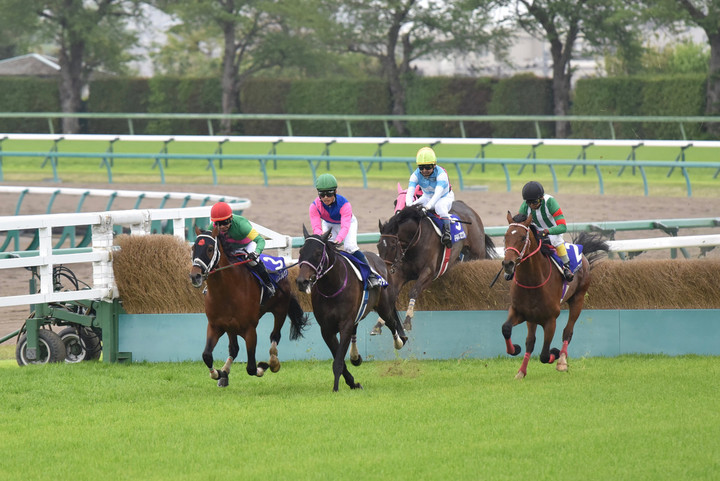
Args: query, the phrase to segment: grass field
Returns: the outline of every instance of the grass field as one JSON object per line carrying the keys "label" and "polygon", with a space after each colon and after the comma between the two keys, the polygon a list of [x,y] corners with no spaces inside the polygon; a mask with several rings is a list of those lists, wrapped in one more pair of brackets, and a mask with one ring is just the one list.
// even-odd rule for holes
{"label": "grass field", "polygon": [[0,363],[2,417],[0,479],[123,479],[214,480],[321,479],[438,480],[520,479],[645,480],[715,480],[720,469],[720,414],[716,379],[720,373],[720,360],[716,357],[623,356],[616,358],[571,359],[569,373],[560,373],[533,358],[525,381],[514,380],[520,359],[368,362],[351,370],[365,390],[332,392],[331,362],[286,362],[279,373],[249,379],[242,366],[235,366],[227,389],[215,387],[202,363],[110,365],[99,363],[18,367]]}
{"label": "grass field", "polygon": [[[60,152],[97,153],[98,157],[82,158],[62,158],[58,160],[58,174],[61,179],[81,175],[85,182],[108,182],[107,167],[102,164],[102,156],[108,148],[108,142],[67,140],[57,145]],[[677,148],[643,147],[636,150],[637,160],[668,161],[668,167],[646,169],[650,192],[674,196],[686,195],[685,179],[678,168],[668,177],[669,168],[681,151]],[[53,179],[52,165],[43,157],[4,157],[1,164],[4,181],[35,181]],[[165,183],[208,184],[214,181],[206,159],[170,159],[164,169]],[[112,168],[113,182],[161,182],[161,173],[153,158],[115,159]],[[272,185],[306,185],[313,180],[308,160],[268,162],[268,182]],[[218,184],[262,184],[264,180],[258,160],[225,160],[220,170],[218,161]],[[620,176],[618,167],[608,166],[601,169],[607,194],[643,195],[642,176],[628,167]],[[560,166],[556,169],[562,192],[599,193],[598,177],[592,167],[584,173],[578,167],[569,177],[570,166]],[[501,165],[476,166],[469,172],[470,167],[464,164],[462,171],[466,188],[480,185],[495,190],[506,191],[505,173]],[[398,180],[405,182],[409,174],[406,165],[384,163],[381,169],[377,163],[368,169],[369,187],[393,189]],[[719,180],[713,178],[717,168],[690,169],[693,196],[716,196]],[[362,186],[362,174],[357,162],[330,162],[331,170],[345,186]],[[169,154],[213,154],[218,146],[212,142],[173,142],[167,145]],[[54,144],[49,141],[6,140],[2,144],[3,152],[49,152]],[[162,142],[117,142],[113,152],[127,154],[158,153],[165,147]],[[631,153],[628,147],[591,147],[586,151],[589,160],[626,160]],[[330,155],[372,157],[377,151],[377,145],[361,144],[338,144],[330,147]],[[442,158],[475,158],[480,152],[480,146],[442,145],[435,147],[442,165]],[[322,155],[325,144],[282,143],[276,146],[277,153],[283,155]],[[270,153],[271,143],[223,144],[223,154],[264,155]],[[576,159],[581,151],[578,147],[541,146],[536,150],[538,159]],[[526,146],[490,146],[485,149],[486,158],[526,158],[531,150]],[[384,157],[412,157],[421,144],[387,144],[382,151]],[[718,160],[714,149],[704,148],[686,149],[686,161],[714,162]],[[552,183],[552,176],[548,167],[538,165],[533,176],[543,183]],[[518,174],[519,166],[508,166],[514,188],[519,189],[525,174]],[[458,175],[453,166],[447,166],[452,180],[457,185]],[[318,165],[318,172],[326,172],[327,164],[323,162]]]}

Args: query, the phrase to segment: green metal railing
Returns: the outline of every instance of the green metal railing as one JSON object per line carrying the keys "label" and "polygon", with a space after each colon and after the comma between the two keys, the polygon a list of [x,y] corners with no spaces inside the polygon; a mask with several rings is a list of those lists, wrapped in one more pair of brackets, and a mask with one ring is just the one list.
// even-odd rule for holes
{"label": "green metal railing", "polygon": [[[265,185],[269,185],[268,162],[287,161],[306,162],[310,169],[313,183],[317,176],[317,168],[321,162],[356,163],[362,176],[364,189],[368,187],[368,172],[374,164],[406,164],[409,173],[415,169],[415,159],[410,157],[376,157],[309,155],[215,154],[147,153],[138,154],[124,153],[77,153],[52,151],[48,152],[15,152],[5,151],[0,154],[0,160],[4,157],[39,158],[45,157],[51,161],[42,164],[52,165],[54,181],[60,182],[57,159],[62,158],[97,158],[101,156],[105,159],[137,159],[146,158],[154,160],[151,169],[158,169],[161,183],[165,185],[165,170],[171,159],[187,159],[208,162],[213,172],[213,180],[218,181],[214,161],[222,162],[250,160],[259,162]],[[463,165],[470,171],[476,165],[500,165],[504,171],[507,191],[511,192],[511,177],[509,167],[514,165],[520,167],[520,173],[525,165],[532,165],[534,169],[539,166],[546,166],[552,175],[554,192],[560,190],[556,168],[560,166],[580,167],[584,169],[591,167],[595,170],[600,194],[604,194],[604,179],[601,167],[619,167],[619,176],[627,166],[640,173],[642,179],[645,197],[649,195],[649,185],[646,173],[646,168],[657,168],[680,169],[685,181],[687,196],[692,196],[692,187],[689,171],[695,169],[715,169],[717,174],[712,178],[717,178],[720,167],[720,162],[660,161],[648,161],[629,159],[623,160],[553,159],[503,158],[443,158],[443,165],[454,166],[458,179],[459,190],[464,190]],[[113,181],[109,174],[108,181]]]}
{"label": "green metal railing", "polygon": [[469,122],[533,122],[537,138],[542,138],[540,123],[563,121],[574,122],[602,122],[608,125],[607,138],[616,139],[614,123],[672,123],[678,125],[678,137],[686,139],[685,124],[703,124],[720,122],[720,117],[702,116],[611,116],[571,115],[565,116],[545,115],[366,115],[310,114],[229,114],[175,113],[73,113],[51,112],[0,112],[0,119],[47,119],[49,133],[55,133],[54,121],[65,118],[112,120],[126,120],[129,134],[134,135],[135,131],[134,121],[163,120],[206,120],[208,134],[213,136],[215,131],[213,123],[228,119],[233,121],[254,120],[272,120],[285,122],[288,137],[293,135],[293,121],[330,121],[341,122],[345,124],[348,137],[353,137],[352,124],[359,122],[382,122],[386,137],[391,137],[391,124],[396,121],[433,122],[457,122],[461,137],[466,137],[465,124]]}

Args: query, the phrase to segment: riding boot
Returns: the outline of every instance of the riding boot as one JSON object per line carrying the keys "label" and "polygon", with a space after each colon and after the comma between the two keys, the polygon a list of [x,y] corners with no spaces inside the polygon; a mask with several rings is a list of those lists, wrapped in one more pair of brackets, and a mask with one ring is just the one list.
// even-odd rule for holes
{"label": "riding boot", "polygon": [[567,282],[571,282],[574,278],[574,276],[570,268],[569,263],[569,262],[565,263],[564,262],[563,270],[563,274],[564,278]]}
{"label": "riding boot", "polygon": [[452,246],[450,230],[450,219],[443,219],[443,230],[441,238],[441,243],[447,248],[451,248]]}
{"label": "riding boot", "polygon": [[266,269],[262,261],[258,259],[255,264],[252,268],[258,274],[262,281],[266,290],[271,298],[275,293],[275,287],[270,278],[269,274]]}
{"label": "riding boot", "polygon": [[[374,288],[380,286],[380,280],[371,267],[367,279],[369,288]],[[370,267],[366,257],[362,251],[359,249],[352,253],[354,257]]]}

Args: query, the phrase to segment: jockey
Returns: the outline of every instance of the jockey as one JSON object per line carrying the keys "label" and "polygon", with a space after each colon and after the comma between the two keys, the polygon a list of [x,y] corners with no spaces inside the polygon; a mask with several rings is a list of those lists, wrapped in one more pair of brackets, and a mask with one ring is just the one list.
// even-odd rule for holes
{"label": "jockey", "polygon": [[[447,173],[445,169],[437,165],[437,156],[431,147],[423,147],[417,152],[416,161],[418,168],[411,174],[406,195],[406,205],[410,206],[418,203],[428,210],[434,209],[437,215],[443,219],[443,231],[441,241],[445,247],[451,248],[450,222],[450,212],[454,197]],[[421,187],[423,194],[416,200],[412,198],[417,186]]]}
{"label": "jockey", "polygon": [[571,282],[574,276],[569,266],[569,259],[562,234],[567,231],[567,224],[560,206],[554,197],[545,193],[542,185],[535,181],[529,181],[522,189],[523,202],[518,212],[532,217],[532,221],[538,228],[543,237],[547,237],[555,248],[564,265],[563,270],[563,275],[566,281]]}
{"label": "jockey", "polygon": [[[364,254],[358,247],[357,241],[358,223],[356,218],[353,214],[350,202],[344,197],[336,194],[337,186],[337,180],[333,175],[325,173],[319,176],[315,182],[315,186],[318,192],[318,197],[309,205],[309,213],[313,234],[321,235],[328,230],[332,231],[331,238],[337,245],[342,244],[342,249],[369,266],[368,262]],[[368,280],[369,286],[373,288],[379,286],[379,279],[371,268]]]}
{"label": "jockey", "polygon": [[265,240],[244,216],[233,214],[231,207],[226,202],[217,202],[211,209],[211,220],[217,226],[220,236],[226,244],[232,246],[232,251],[228,255],[237,255],[244,252],[250,260],[248,265],[259,275],[270,297],[275,294],[275,288],[263,263],[259,258],[265,246]]}

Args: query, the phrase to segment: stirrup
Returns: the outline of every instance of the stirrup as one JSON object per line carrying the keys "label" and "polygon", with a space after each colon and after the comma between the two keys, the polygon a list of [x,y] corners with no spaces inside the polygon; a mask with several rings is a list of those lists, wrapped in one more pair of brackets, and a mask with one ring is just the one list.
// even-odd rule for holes
{"label": "stirrup", "polygon": [[564,279],[568,282],[570,282],[574,279],[574,275],[571,270],[567,267],[564,267],[563,270],[563,275]]}
{"label": "stirrup", "polygon": [[441,238],[441,243],[447,248],[451,248],[452,246],[451,238],[449,234],[446,234],[444,233]]}

